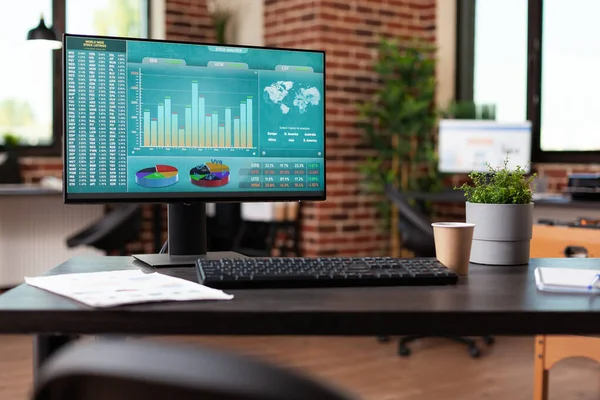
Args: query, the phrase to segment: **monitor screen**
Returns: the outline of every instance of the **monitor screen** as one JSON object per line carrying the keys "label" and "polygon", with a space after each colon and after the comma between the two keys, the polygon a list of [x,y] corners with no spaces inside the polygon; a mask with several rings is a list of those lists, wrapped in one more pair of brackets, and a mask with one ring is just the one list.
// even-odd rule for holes
{"label": "monitor screen", "polygon": [[205,45],[178,42],[68,35],[63,38],[64,84],[64,192],[66,202],[174,202],[315,200],[325,200],[325,56],[324,52],[235,46]]}
{"label": "monitor screen", "polygon": [[438,167],[440,172],[451,173],[489,172],[488,164],[495,168],[502,166],[508,157],[508,168],[513,170],[518,166],[522,167],[528,174],[530,170],[531,142],[531,122],[511,123],[502,123],[494,121],[474,120],[441,120],[439,124],[438,143]]}

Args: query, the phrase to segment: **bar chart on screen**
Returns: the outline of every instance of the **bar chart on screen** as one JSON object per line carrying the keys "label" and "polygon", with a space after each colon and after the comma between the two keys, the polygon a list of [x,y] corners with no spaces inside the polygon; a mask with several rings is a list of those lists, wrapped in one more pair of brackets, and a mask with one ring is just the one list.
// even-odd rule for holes
{"label": "bar chart on screen", "polygon": [[236,151],[256,150],[257,140],[257,78],[247,76],[222,78],[211,75],[194,74],[182,67],[177,74],[171,73],[165,74],[160,71],[144,71],[141,67],[130,71],[130,108],[135,108],[135,112],[131,116],[130,126],[136,126],[130,132],[136,135],[135,147],[141,150],[147,149],[215,151],[221,150]]}

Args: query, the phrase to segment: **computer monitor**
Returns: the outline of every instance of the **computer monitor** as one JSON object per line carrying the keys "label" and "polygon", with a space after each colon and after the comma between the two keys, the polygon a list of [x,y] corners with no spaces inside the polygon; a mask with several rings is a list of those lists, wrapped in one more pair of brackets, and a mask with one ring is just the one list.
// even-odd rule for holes
{"label": "computer monitor", "polygon": [[444,119],[439,122],[438,145],[438,168],[441,173],[452,173],[489,172],[488,164],[495,168],[502,166],[508,157],[508,168],[513,170],[518,166],[522,167],[526,172],[530,172],[531,142],[531,123],[527,121],[516,123],[509,123],[480,120],[456,120]]}
{"label": "computer monitor", "polygon": [[205,202],[224,202],[325,200],[325,53],[321,51],[206,44],[65,34],[63,38],[64,126],[64,201],[68,203],[153,202],[169,204],[169,256],[140,255],[135,257],[150,264],[187,264],[206,253]]}

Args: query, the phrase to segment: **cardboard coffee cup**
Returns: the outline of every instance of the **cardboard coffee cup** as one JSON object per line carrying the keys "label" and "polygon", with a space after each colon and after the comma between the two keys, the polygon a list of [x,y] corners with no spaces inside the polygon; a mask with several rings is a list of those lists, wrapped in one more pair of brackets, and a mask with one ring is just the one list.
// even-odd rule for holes
{"label": "cardboard coffee cup", "polygon": [[475,224],[459,222],[437,222],[432,224],[434,235],[436,258],[444,265],[452,271],[459,275],[468,275],[471,246]]}

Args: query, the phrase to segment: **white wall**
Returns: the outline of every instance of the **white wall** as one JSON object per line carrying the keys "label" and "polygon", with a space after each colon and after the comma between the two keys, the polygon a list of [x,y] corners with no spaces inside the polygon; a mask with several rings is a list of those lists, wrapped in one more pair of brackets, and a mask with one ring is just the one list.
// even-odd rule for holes
{"label": "white wall", "polygon": [[444,107],[455,97],[456,52],[456,25],[457,21],[456,10],[456,0],[438,0],[436,6],[436,44],[438,48],[438,61],[436,75],[437,80],[436,101],[439,106]]}
{"label": "white wall", "polygon": [[151,30],[149,33],[149,37],[153,39],[166,39],[166,11],[165,0],[149,0],[151,8],[151,19],[150,24]]}
{"label": "white wall", "polygon": [[260,46],[264,44],[264,0],[218,0],[218,4],[231,10],[234,14],[232,17],[228,33],[228,40],[232,43],[236,44]]}
{"label": "white wall", "polygon": [[85,246],[70,249],[66,245],[66,239],[103,217],[105,208],[101,205],[64,205],[61,194],[57,193],[48,195],[0,196],[0,288],[12,287],[23,283],[25,276],[38,276],[75,256],[104,255],[100,250]]}

